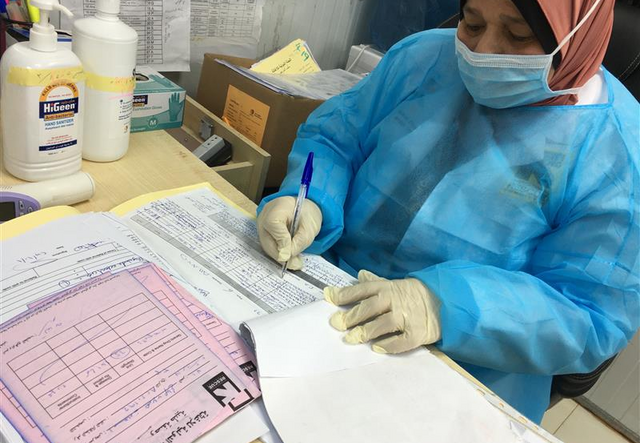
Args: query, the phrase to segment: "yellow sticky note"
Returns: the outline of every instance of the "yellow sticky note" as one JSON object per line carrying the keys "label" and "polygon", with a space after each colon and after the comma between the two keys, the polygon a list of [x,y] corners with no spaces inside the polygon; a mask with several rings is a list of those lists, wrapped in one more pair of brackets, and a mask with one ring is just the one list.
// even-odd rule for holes
{"label": "yellow sticky note", "polygon": [[31,6],[31,4],[30,0],[27,0],[27,5],[30,18],[30,19],[32,23],[38,23],[40,20],[40,11],[37,7]]}
{"label": "yellow sticky note", "polygon": [[230,84],[228,91],[222,119],[231,126],[243,135],[255,143],[260,146],[262,142],[264,135],[270,110],[269,106],[238,89]]}
{"label": "yellow sticky note", "polygon": [[278,51],[269,57],[253,65],[250,70],[261,73],[276,74],[299,74],[319,72],[322,71],[313,57],[309,48],[305,41],[297,39],[282,49]]}

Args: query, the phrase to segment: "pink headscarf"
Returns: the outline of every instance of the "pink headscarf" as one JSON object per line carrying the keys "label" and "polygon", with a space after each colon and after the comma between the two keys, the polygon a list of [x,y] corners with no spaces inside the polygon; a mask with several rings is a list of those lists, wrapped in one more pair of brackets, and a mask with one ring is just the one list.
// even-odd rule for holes
{"label": "pink headscarf", "polygon": [[[561,50],[561,61],[551,79],[549,85],[552,90],[561,90],[582,87],[594,75],[598,72],[606,52],[612,31],[615,0],[602,0],[596,9],[582,26],[570,40]],[[559,44],[578,24],[584,17],[597,0],[537,0]],[[574,104],[578,101],[576,95],[564,95],[539,103],[543,105],[559,105]]]}

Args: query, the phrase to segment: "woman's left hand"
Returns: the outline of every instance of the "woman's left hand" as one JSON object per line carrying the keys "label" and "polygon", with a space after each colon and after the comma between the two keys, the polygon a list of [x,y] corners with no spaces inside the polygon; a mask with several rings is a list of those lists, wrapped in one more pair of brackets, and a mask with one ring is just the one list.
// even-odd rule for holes
{"label": "woman's left hand", "polygon": [[325,299],[335,305],[340,306],[359,303],[349,310],[336,312],[329,321],[333,327],[341,331],[349,330],[343,339],[349,344],[364,343],[386,334],[400,333],[374,342],[372,349],[377,353],[400,353],[440,340],[441,334],[439,315],[440,302],[422,282],[413,278],[394,280],[385,279],[363,270],[358,273],[359,284],[345,288],[327,287],[324,291]]}

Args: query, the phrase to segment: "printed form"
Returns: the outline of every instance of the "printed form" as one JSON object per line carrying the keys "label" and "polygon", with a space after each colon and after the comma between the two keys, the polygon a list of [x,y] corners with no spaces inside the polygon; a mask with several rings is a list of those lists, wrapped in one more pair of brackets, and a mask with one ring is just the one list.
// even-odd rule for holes
{"label": "printed form", "polygon": [[355,280],[320,257],[305,257],[305,267],[303,272],[286,272],[283,279],[280,275],[280,266],[264,254],[260,245],[254,220],[228,204],[220,197],[208,190],[202,189],[155,201],[126,215],[130,227],[137,234],[156,252],[167,260],[171,266],[187,280],[202,290],[196,296],[234,327],[245,320],[323,299],[322,289],[328,284],[344,286],[351,284]]}
{"label": "printed form", "polygon": [[195,63],[201,64],[205,53],[225,54],[239,57],[254,58],[258,56],[258,44],[260,40],[263,14],[263,10],[266,0],[191,0],[191,59]]}
{"label": "printed form", "polygon": [[[254,356],[244,342],[230,326],[205,307],[186,290],[174,282],[160,269],[152,265],[147,265],[132,269],[131,274],[142,284],[184,324],[218,356],[228,357],[233,360],[224,360],[226,365],[234,370],[239,378],[250,377],[246,381],[258,387],[255,376],[257,371]],[[259,394],[255,390],[254,395]]]}
{"label": "printed form", "polygon": [[191,0],[192,15],[191,20],[191,35],[193,39],[210,38],[214,37],[221,38],[227,38],[231,37],[240,38],[252,37],[258,39],[260,34],[261,10],[264,0]]}
{"label": "printed form", "polygon": [[37,235],[24,235],[2,242],[2,276],[0,280],[0,288],[2,295],[0,299],[0,324],[28,309],[30,303],[76,284],[107,272],[116,272],[122,269],[133,268],[146,261],[139,253],[132,252],[133,246],[123,233],[118,237],[118,233],[111,232],[108,236],[100,233],[98,229],[103,226],[98,215],[79,215],[72,224],[65,218],[36,229],[46,238],[53,240],[43,242]]}
{"label": "printed form", "polygon": [[[50,223],[38,229],[38,234],[4,241],[2,251],[2,269],[0,309],[3,321],[21,313],[38,300],[99,275],[135,268],[149,260],[160,263],[181,285],[167,283],[182,302],[196,318],[188,328],[197,336],[196,324],[207,329],[248,376],[256,376],[254,358],[232,328],[223,321],[240,321],[323,297],[320,289],[326,285],[347,285],[353,283],[353,278],[316,256],[305,256],[305,273],[287,273],[284,280],[279,277],[278,266],[262,254],[259,244],[254,220],[231,206],[223,199],[208,190],[199,190],[172,197],[166,201],[174,208],[170,217],[158,217],[154,225],[143,220],[161,213],[162,205],[149,205],[131,213],[130,218],[136,217],[143,225],[128,220],[145,238],[141,239],[111,214],[82,215]],[[4,388],[3,413],[13,412],[10,424],[0,414],[0,425],[5,436],[11,443],[23,441],[10,426],[20,425],[20,434],[31,441],[47,441],[19,403]],[[243,420],[241,426],[231,427],[235,438],[238,428],[257,430],[256,417],[252,410],[244,409],[205,437],[208,441],[236,441],[235,439],[215,440],[213,434],[226,435],[222,432],[229,422]],[[228,260],[235,271],[229,279],[216,268],[216,262]],[[265,271],[271,276],[262,284],[251,284],[251,275],[263,276]],[[192,226],[174,222],[184,219],[184,212],[193,215]],[[179,272],[159,257],[164,256],[180,266]],[[219,305],[232,313],[231,319],[216,309]],[[283,300],[278,300],[280,286],[284,289]],[[218,249],[210,243],[218,238]],[[261,307],[253,301],[260,300]],[[185,292],[180,285],[190,290]]]}
{"label": "printed form", "polygon": [[219,358],[181,322],[127,270],[90,280],[36,305],[28,312],[2,326],[1,363],[4,383],[40,426],[44,434],[52,441],[105,442],[120,441],[175,442],[190,442],[253,400],[251,389]]}
{"label": "printed form", "polygon": [[[0,310],[3,314],[3,322],[19,314],[39,301],[63,289],[100,275],[137,267],[147,259],[160,260],[126,226],[112,215],[107,213],[76,216],[50,223],[37,229],[37,235],[27,235],[4,241],[2,245],[2,270]],[[145,275],[143,284],[152,286],[149,291],[162,297],[162,303],[168,303],[164,293],[175,293],[194,316],[193,324],[200,323],[224,346],[226,351],[248,375],[255,371],[255,362],[243,343],[229,326],[205,308],[187,291],[167,278],[165,274],[156,269],[157,275],[164,283]],[[0,382],[0,404],[2,408],[0,423],[3,435],[9,442],[21,442],[25,439],[31,442],[48,442],[22,406]],[[264,428],[253,412],[245,409],[230,421],[243,421],[243,428],[257,437]],[[52,239],[47,241],[34,241],[34,237]],[[140,275],[140,267],[134,275]],[[160,261],[166,269],[168,265]],[[162,291],[162,287],[171,289]]]}
{"label": "printed form", "polygon": [[[2,255],[0,287],[0,323],[3,323],[28,309],[28,305],[71,286],[106,272],[112,272],[137,266],[145,262],[144,258],[130,250],[139,248],[133,243],[133,234],[120,223],[107,226],[106,221],[96,215],[82,215],[73,218],[73,223],[67,219],[59,220],[36,229],[44,238],[56,240],[44,241],[35,240],[36,236],[25,235],[3,241],[1,251]],[[22,441],[21,436],[29,441],[48,442],[31,418],[0,381],[0,403],[3,413],[0,417],[4,436],[12,442]],[[98,229],[110,229],[109,235],[101,234]],[[91,222],[91,228],[84,222]],[[126,243],[129,249],[121,245]],[[13,428],[18,428],[19,435]],[[6,415],[11,423],[7,422]]]}

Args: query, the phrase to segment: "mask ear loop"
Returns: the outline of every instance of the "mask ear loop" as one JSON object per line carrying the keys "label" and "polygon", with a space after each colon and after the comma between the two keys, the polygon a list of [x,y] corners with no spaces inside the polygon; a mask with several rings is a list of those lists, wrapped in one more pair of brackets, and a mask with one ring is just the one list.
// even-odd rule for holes
{"label": "mask ear loop", "polygon": [[594,12],[602,0],[596,0],[595,2],[589,10],[572,31],[562,40],[558,46],[549,56],[549,63],[545,71],[545,85],[547,90],[552,93],[560,95],[577,94],[581,88],[566,89],[561,91],[553,91],[550,87],[548,82],[549,74],[551,70],[552,62],[554,57],[570,40],[575,34],[586,22]]}
{"label": "mask ear loop", "polygon": [[595,2],[587,13],[570,33],[563,39],[555,50],[551,53],[551,57],[555,56],[566,44],[584,24],[590,17],[596,9],[602,0],[597,0]]}

